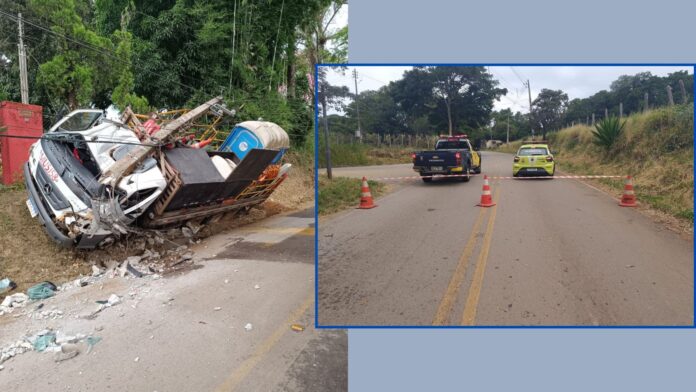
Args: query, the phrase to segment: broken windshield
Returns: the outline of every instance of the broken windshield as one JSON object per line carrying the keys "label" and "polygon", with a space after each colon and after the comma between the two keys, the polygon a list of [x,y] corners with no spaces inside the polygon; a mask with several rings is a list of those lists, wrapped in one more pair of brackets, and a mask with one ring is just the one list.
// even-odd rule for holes
{"label": "broken windshield", "polygon": [[84,131],[92,127],[96,122],[103,114],[100,112],[93,112],[78,112],[73,114],[59,126],[58,130],[62,131],[73,132],[79,132]]}

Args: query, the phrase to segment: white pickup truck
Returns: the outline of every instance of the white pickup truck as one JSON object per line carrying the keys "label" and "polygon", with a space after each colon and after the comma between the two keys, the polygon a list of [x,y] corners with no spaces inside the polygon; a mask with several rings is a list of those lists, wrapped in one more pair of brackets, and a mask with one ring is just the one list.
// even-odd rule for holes
{"label": "white pickup truck", "polygon": [[[127,233],[131,226],[157,227],[179,225],[191,219],[203,219],[250,207],[263,202],[287,175],[288,165],[271,165],[279,150],[255,149],[241,161],[233,153],[191,148],[176,142],[173,131],[168,139],[160,139],[135,129],[133,125],[107,119],[102,110],[76,110],[61,119],[38,141],[31,146],[29,159],[24,168],[25,183],[29,196],[27,204],[32,216],[38,218],[51,238],[63,247],[93,248],[109,237]],[[182,123],[181,130],[185,130],[190,122],[188,118]],[[115,177],[113,172],[119,168],[128,168]]]}

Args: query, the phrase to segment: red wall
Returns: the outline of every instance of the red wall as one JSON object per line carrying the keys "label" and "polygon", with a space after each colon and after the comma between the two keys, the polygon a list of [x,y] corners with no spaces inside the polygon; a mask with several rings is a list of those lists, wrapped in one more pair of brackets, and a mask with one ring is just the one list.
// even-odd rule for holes
{"label": "red wall", "polygon": [[29,147],[43,135],[42,116],[42,106],[30,105],[6,101],[0,102],[0,127],[7,127],[3,134],[11,135],[32,136],[36,138],[27,139],[13,138],[0,136],[0,150],[2,162],[2,183],[6,185],[11,184],[22,179],[22,165],[28,160],[29,154]]}

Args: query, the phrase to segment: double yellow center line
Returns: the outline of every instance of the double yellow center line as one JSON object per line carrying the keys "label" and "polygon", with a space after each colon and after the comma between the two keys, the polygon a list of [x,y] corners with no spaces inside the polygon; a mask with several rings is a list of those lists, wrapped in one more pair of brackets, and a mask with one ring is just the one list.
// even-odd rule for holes
{"label": "double yellow center line", "polygon": [[[476,264],[472,283],[469,289],[463,314],[460,325],[474,325],[475,318],[492,237],[497,208],[497,205],[490,208],[482,208],[473,226],[469,237],[454,273],[453,274],[438,307],[432,324],[436,326],[443,325],[449,325],[451,315],[461,287],[465,277],[468,264],[474,250],[481,225],[488,210],[491,210]],[[499,188],[495,190],[493,198],[497,204],[499,194]]]}

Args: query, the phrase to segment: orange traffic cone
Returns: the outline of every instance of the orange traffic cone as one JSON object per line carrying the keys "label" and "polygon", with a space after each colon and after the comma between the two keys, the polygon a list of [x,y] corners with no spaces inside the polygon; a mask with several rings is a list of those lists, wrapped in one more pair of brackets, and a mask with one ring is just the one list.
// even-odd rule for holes
{"label": "orange traffic cone", "polygon": [[491,207],[497,204],[493,203],[490,188],[488,179],[487,175],[484,175],[484,180],[482,192],[481,199],[480,203],[476,205],[483,207]]}
{"label": "orange traffic cone", "polygon": [[377,206],[373,201],[373,199],[369,187],[366,177],[362,177],[362,182],[360,204],[357,208],[360,209],[369,209],[373,208]]}
{"label": "orange traffic cone", "polygon": [[621,199],[618,205],[625,207],[636,207],[637,205],[633,187],[632,179],[631,175],[626,177],[624,191]]}

